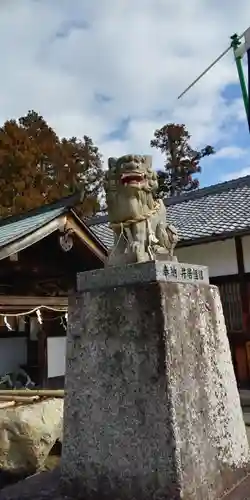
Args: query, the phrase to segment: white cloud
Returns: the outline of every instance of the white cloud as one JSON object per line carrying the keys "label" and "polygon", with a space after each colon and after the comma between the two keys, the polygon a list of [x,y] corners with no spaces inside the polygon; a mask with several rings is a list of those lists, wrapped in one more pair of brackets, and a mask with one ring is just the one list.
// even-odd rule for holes
{"label": "white cloud", "polygon": [[249,175],[250,175],[250,167],[246,167],[241,169],[240,169],[236,171],[231,172],[222,176],[220,180],[222,181],[226,181],[230,180],[235,179]]}
{"label": "white cloud", "polygon": [[246,149],[236,146],[227,146],[229,147],[224,147],[220,149],[216,152],[216,159],[223,159],[227,158],[234,159],[239,159],[244,157],[249,154],[249,151]]}
{"label": "white cloud", "polygon": [[[182,100],[177,101],[177,95],[229,44],[229,34],[246,29],[245,19],[250,19],[250,4],[248,0],[242,0],[240,10],[233,0],[227,0],[226,16],[224,3],[213,0],[190,0],[186,3],[181,0],[67,0],[30,0],[9,2],[5,0],[0,5],[0,42],[4,50],[1,55],[0,104],[1,121],[11,117],[17,117],[33,108],[42,114],[61,136],[90,134],[98,144],[106,157],[127,152],[150,152],[149,145],[154,129],[171,120],[186,124],[193,136],[194,146],[229,140],[232,132],[229,124],[234,121],[234,131],[240,121],[245,120],[243,105],[240,99],[227,103],[221,94],[226,85],[237,82],[237,74],[231,53],[226,56]],[[105,136],[119,127],[120,122],[129,116],[130,120],[123,140],[107,141]],[[104,102],[95,99],[97,94],[108,96],[112,100]],[[157,165],[161,163],[160,155],[154,154]]]}

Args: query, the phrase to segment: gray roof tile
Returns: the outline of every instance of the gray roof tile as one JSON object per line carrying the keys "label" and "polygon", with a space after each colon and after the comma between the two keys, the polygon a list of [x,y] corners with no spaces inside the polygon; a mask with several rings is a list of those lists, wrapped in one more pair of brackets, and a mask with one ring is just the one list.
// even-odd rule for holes
{"label": "gray roof tile", "polygon": [[69,196],[62,198],[56,202],[42,206],[19,215],[15,215],[4,218],[0,220],[0,248],[1,248],[28,235],[47,224],[71,208],[75,206],[75,204],[79,202],[80,194],[81,193],[77,192]]}
{"label": "gray roof tile", "polygon": [[106,248],[110,248],[112,246],[113,242],[113,232],[110,228],[108,222],[103,222],[102,224],[98,224],[89,226],[89,227],[98,239],[104,244]]}
{"label": "gray roof tile", "polygon": [[[166,200],[168,218],[178,229],[181,242],[185,243],[200,239],[226,236],[231,233],[250,230],[250,176],[246,176],[235,180],[222,183],[178,196]],[[103,243],[106,247],[110,248],[113,243],[113,235],[112,231],[109,227],[106,215],[92,218],[85,221],[90,228]]]}
{"label": "gray roof tile", "polygon": [[45,212],[40,213],[17,220],[14,222],[9,222],[4,225],[0,225],[0,248],[13,242],[23,237],[28,235],[47,224],[59,216],[63,213],[65,209],[64,206],[56,209]]}

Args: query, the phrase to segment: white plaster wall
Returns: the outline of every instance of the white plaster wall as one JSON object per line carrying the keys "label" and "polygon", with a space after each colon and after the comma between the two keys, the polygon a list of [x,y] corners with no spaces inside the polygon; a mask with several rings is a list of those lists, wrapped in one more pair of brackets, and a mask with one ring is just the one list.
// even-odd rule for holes
{"label": "white plaster wall", "polygon": [[66,337],[47,337],[47,358],[48,378],[63,376],[65,375],[65,368],[66,346]]}
{"label": "white plaster wall", "polygon": [[14,371],[22,364],[27,364],[27,339],[22,337],[11,337],[9,338],[0,338],[0,376],[4,375],[5,373]]}
{"label": "white plaster wall", "polygon": [[243,252],[243,256],[244,262],[245,272],[250,272],[250,236],[244,236],[242,239]]}
{"label": "white plaster wall", "polygon": [[[211,277],[237,274],[238,272],[234,239],[230,239],[223,241],[218,241],[205,244],[197,245],[176,249],[176,255],[179,262],[194,264],[198,264],[208,266],[210,278]],[[250,264],[250,258],[249,260],[249,266]],[[250,239],[249,244],[250,246]]]}

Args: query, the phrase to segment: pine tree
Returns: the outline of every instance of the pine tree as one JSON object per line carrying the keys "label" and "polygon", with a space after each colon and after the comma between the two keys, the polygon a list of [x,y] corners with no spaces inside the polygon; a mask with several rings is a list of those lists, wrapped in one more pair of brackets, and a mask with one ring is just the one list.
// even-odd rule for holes
{"label": "pine tree", "polygon": [[193,178],[193,175],[201,172],[200,159],[215,153],[214,148],[210,146],[205,147],[199,151],[192,149],[189,143],[191,137],[186,128],[185,125],[181,125],[170,123],[155,131],[154,138],[150,143],[151,146],[161,151],[165,158],[165,170],[158,171],[159,189],[158,196],[167,196],[165,195],[175,196],[187,191],[193,190],[199,188],[199,182],[197,178]]}

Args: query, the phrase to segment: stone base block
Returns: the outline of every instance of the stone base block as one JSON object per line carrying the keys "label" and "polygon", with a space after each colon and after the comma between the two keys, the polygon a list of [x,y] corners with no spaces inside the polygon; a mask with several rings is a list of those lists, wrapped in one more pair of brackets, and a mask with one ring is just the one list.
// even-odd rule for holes
{"label": "stone base block", "polygon": [[[177,280],[171,280],[162,273],[162,263],[152,262],[145,265],[131,265],[117,272],[117,287],[114,268],[109,285],[107,269],[95,272],[95,286],[89,272],[78,277],[79,294],[70,300],[67,351],[66,385],[62,469],[63,486],[68,492],[85,499],[137,500],[216,500],[246,476],[249,464],[249,450],[232,363],[220,298],[217,288],[206,283],[183,283]],[[126,285],[122,285],[120,272],[124,273]]]}

